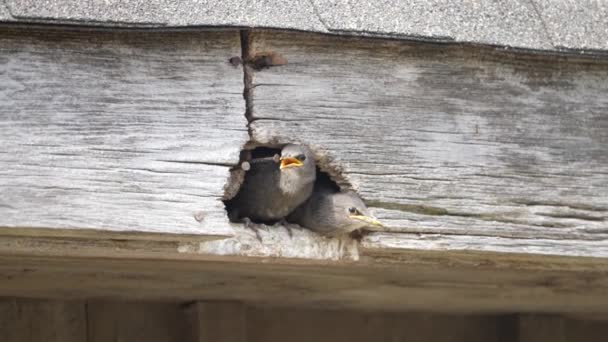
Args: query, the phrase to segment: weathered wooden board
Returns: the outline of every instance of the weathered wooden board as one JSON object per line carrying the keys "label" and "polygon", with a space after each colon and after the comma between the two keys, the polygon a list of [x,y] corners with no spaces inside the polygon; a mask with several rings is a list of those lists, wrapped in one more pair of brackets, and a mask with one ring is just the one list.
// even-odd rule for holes
{"label": "weathered wooden board", "polygon": [[93,301],[87,303],[87,342],[96,342],[133,341],[166,342],[179,342],[186,341],[190,334],[185,312],[178,303],[148,303],[126,302]]}
{"label": "weathered wooden board", "polygon": [[518,337],[517,341],[522,342],[574,342],[583,340],[586,341],[604,341],[608,335],[608,321],[604,320],[595,320],[590,314],[584,319],[571,318],[567,316],[553,315],[522,315],[518,317]]}
{"label": "weathered wooden board", "polygon": [[193,342],[210,342],[214,341],[233,342],[237,342],[256,341],[248,335],[247,326],[247,309],[246,305],[240,302],[220,301],[208,301],[204,302],[195,302],[188,307],[189,319],[191,323],[190,329],[193,333],[191,340]]}
{"label": "weathered wooden board", "polygon": [[243,69],[229,64],[228,58],[241,55],[239,32],[235,31],[219,32],[101,32],[54,30],[37,31],[2,28],[0,32],[0,182],[0,227],[35,227],[59,229],[90,228],[107,231],[129,231],[183,234],[232,235],[221,200],[229,175],[229,167],[237,163],[242,145],[248,140],[243,93]]}
{"label": "weathered wooden board", "polygon": [[456,315],[418,312],[396,313],[320,309],[280,308],[249,306],[242,302],[202,301],[187,303],[140,302],[107,300],[79,301],[56,301],[16,298],[5,298],[0,301],[0,337],[7,342],[69,341],[107,342],[124,341],[182,341],[186,342],[223,341],[277,342],[286,340],[293,341],[420,341],[433,342],[448,341],[545,342],[604,341],[608,327],[608,321],[589,315],[574,317],[570,315],[524,314],[495,315],[461,314]]}
{"label": "weathered wooden board", "polygon": [[[415,248],[433,249],[477,249],[485,243],[483,250],[566,255],[608,257],[608,69],[606,61],[514,54],[479,48],[331,37],[318,35],[253,31],[250,37],[250,56],[278,54],[287,60],[287,64],[256,71],[252,69],[250,125],[254,140],[262,144],[273,144],[296,140],[315,145],[326,169],[343,185],[356,188],[391,231],[435,235],[435,239],[421,240]],[[368,243],[381,247],[384,241],[390,241],[390,247],[399,248],[400,234],[386,240],[386,234]],[[402,247],[411,248],[411,235],[406,235]]]}
{"label": "weathered wooden board", "polygon": [[317,310],[271,309],[251,309],[248,313],[248,336],[250,341],[257,341],[276,342],[285,341],[287,336],[289,341],[325,341],[346,342],[369,341],[438,341],[471,342],[476,341],[483,342],[514,341],[504,338],[505,332],[502,328],[501,316],[437,315],[420,313],[400,314],[367,313],[343,311]]}
{"label": "weathered wooden board", "polygon": [[3,237],[0,241],[0,294],[4,296],[74,299],[100,298],[122,300],[190,301],[195,300],[245,301],[254,305],[344,309],[360,309],[376,311],[487,312],[573,312],[585,313],[608,312],[608,263],[602,258],[573,258],[487,253],[401,251],[393,254],[388,250],[365,250],[359,262],[223,256],[212,256],[182,250],[178,241],[113,240],[102,243],[100,239],[64,238],[15,238]]}
{"label": "weathered wooden board", "polygon": [[87,340],[87,326],[85,302],[81,301],[65,301],[0,298],[0,341],[7,342],[38,342],[42,341],[55,342],[81,342]]}

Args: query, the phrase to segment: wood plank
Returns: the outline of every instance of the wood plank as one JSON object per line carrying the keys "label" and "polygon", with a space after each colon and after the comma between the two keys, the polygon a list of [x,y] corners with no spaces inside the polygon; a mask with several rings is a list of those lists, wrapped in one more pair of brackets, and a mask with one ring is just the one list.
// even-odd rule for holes
{"label": "wood plank", "polygon": [[86,323],[85,304],[81,301],[63,301],[8,298],[0,298],[0,341],[7,342],[79,342],[86,341]]}
{"label": "wood plank", "polygon": [[399,251],[405,249],[435,251],[465,251],[511,253],[524,253],[529,255],[540,254],[555,254],[573,256],[587,256],[602,257],[608,255],[608,244],[603,240],[559,240],[541,238],[529,239],[512,239],[504,237],[455,235],[449,234],[377,233],[365,238],[358,250],[362,255],[399,253]]}
{"label": "wood plank", "polygon": [[0,193],[0,227],[28,227],[62,229],[87,229],[185,234],[232,235],[221,200],[231,165],[237,164],[241,147],[248,139],[246,126],[242,68],[232,66],[227,59],[241,54],[239,33],[235,31],[221,32],[124,32],[61,30],[31,30],[0,28],[0,147]]}
{"label": "wood plank", "polygon": [[[519,317],[519,327],[518,342],[566,342],[566,339],[564,327],[564,317],[559,315],[538,315],[531,314],[527,315],[523,315]],[[584,338],[584,335],[579,337]]]}
{"label": "wood plank", "polygon": [[180,342],[185,341],[189,334],[186,315],[179,304],[122,302],[92,301],[87,304],[88,342],[108,342],[121,341]]}
{"label": "wood plank", "polygon": [[410,250],[392,254],[388,251],[366,254],[358,262],[276,258],[213,256],[180,250],[180,242],[170,241],[155,244],[138,240],[102,244],[97,240],[76,239],[72,241],[57,238],[50,242],[46,239],[0,247],[0,296],[71,299],[103,298],[121,300],[184,301],[205,300],[239,301],[258,306],[351,309],[374,311],[487,312],[511,313],[516,312],[550,312],[589,313],[608,312],[608,264],[604,259],[461,252],[435,252]]}
{"label": "wood plank", "polygon": [[414,247],[433,250],[456,249],[603,257],[608,257],[608,110],[608,65],[605,61],[505,53],[486,48],[408,43],[387,40],[351,39],[308,34],[254,31],[250,37],[251,57],[273,53],[281,55],[289,63],[257,71],[250,69],[252,81],[249,87],[252,98],[251,127],[253,137],[259,144],[278,144],[296,140],[316,145],[322,165],[342,186],[356,188],[394,236],[388,239],[386,234],[366,242],[376,247],[400,248],[412,248],[411,234],[403,237],[398,233],[433,235],[441,241],[422,239]]}
{"label": "wood plank", "polygon": [[605,341],[608,331],[608,321],[604,320],[596,320],[589,316],[584,319],[579,319],[567,316],[539,314],[530,314],[519,316],[519,342],[566,342],[585,341],[596,342]]}
{"label": "wood plank", "polygon": [[226,301],[206,301],[193,303],[188,309],[192,326],[190,329],[194,332],[193,342],[212,342],[216,341],[231,342],[238,342],[253,341],[248,335],[246,330],[247,312],[246,307],[243,303]]}
{"label": "wood plank", "polygon": [[338,311],[332,310],[310,310],[253,308],[249,311],[248,330],[249,341],[255,342],[259,341],[276,342],[285,341],[287,337],[291,341],[342,341],[347,342],[370,341],[423,341],[428,342],[451,341],[485,342],[502,341],[500,334],[504,332],[500,329],[501,316],[448,315],[421,313],[410,313],[404,314]]}

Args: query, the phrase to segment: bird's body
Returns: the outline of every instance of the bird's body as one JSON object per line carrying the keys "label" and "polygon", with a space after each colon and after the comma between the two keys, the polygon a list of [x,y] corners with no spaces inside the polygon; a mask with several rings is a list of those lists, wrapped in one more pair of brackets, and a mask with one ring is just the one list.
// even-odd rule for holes
{"label": "bird's body", "polygon": [[351,191],[347,192],[341,192],[330,186],[320,183],[315,187],[312,195],[305,203],[300,206],[288,217],[288,221],[309,229],[326,236],[340,236],[347,235],[357,230],[368,227],[371,231],[383,226],[371,215],[363,202],[356,193]]}
{"label": "bird's body", "polygon": [[316,172],[313,155],[308,148],[300,145],[287,145],[282,149],[280,163],[270,158],[255,159],[250,162],[250,168],[247,172],[243,183],[237,195],[227,203],[231,220],[236,221],[242,218],[247,218],[254,222],[263,223],[275,222],[283,219],[302,203],[308,199],[312,192],[316,176]]}

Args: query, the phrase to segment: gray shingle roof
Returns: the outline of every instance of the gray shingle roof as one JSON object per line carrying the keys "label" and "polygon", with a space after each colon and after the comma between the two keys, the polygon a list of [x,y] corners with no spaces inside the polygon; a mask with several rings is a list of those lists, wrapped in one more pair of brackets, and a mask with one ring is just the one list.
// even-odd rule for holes
{"label": "gray shingle roof", "polygon": [[0,21],[4,21],[11,20],[12,18],[9,11],[5,4],[1,1],[0,2]]}
{"label": "gray shingle roof", "polygon": [[336,34],[386,36],[395,38],[476,43],[545,51],[608,52],[608,0],[476,0],[423,0],[405,1],[383,0],[253,0],[246,1],[232,0],[49,0],[0,0],[0,21],[34,23],[38,22],[49,23],[103,26],[168,27],[209,26],[232,27],[257,27],[300,30]]}

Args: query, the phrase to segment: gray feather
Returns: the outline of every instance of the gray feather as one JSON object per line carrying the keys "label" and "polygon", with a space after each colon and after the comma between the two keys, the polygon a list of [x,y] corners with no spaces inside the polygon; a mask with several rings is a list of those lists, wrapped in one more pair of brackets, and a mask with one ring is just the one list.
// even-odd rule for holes
{"label": "gray feather", "polygon": [[246,174],[244,182],[235,198],[227,202],[230,219],[234,221],[246,217],[256,222],[271,222],[283,219],[311,195],[316,177],[316,171],[313,154],[307,147],[300,145],[290,145],[284,147],[281,152],[281,157],[294,157],[305,154],[304,166],[295,168],[279,169],[280,164],[270,158],[255,159],[250,162],[250,169]]}
{"label": "gray feather", "polygon": [[293,212],[287,219],[289,222],[296,223],[303,227],[307,228],[324,235],[331,236],[345,235],[359,229],[367,227],[369,224],[365,222],[351,217],[348,209],[355,208],[363,215],[373,218],[366,206],[356,193],[352,192],[340,192],[329,186],[322,184],[318,184],[315,188],[310,198]]}

